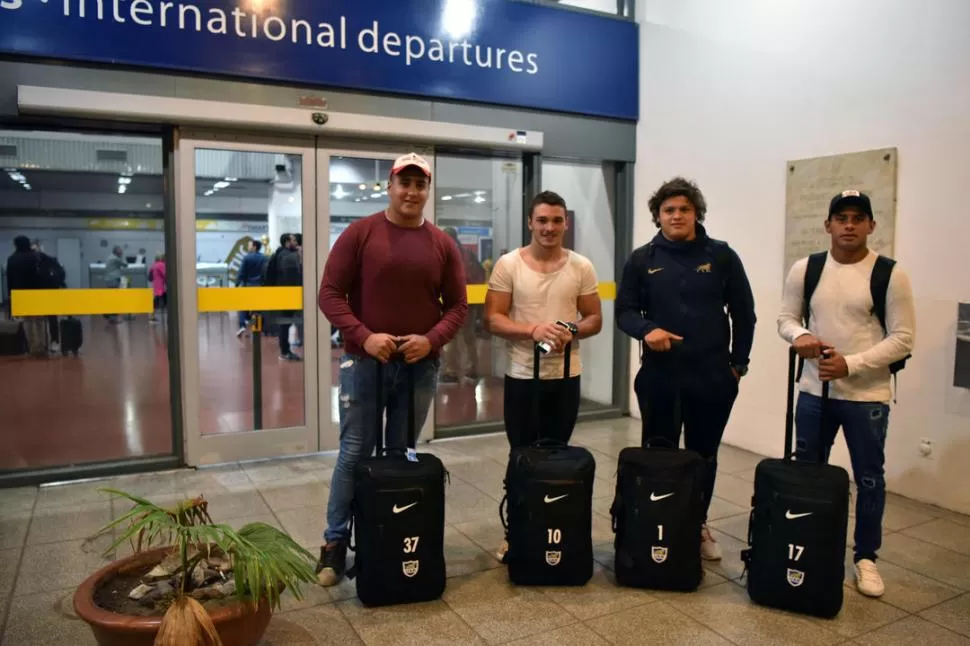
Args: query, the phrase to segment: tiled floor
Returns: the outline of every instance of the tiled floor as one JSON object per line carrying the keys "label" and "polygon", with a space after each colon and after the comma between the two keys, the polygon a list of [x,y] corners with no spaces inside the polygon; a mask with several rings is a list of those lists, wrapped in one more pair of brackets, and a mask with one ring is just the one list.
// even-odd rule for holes
{"label": "tiled floor", "polygon": [[[712,524],[726,554],[722,563],[708,568],[702,589],[689,595],[622,589],[613,584],[611,534],[608,513],[617,453],[639,437],[639,425],[629,420],[581,425],[573,438],[594,451],[597,462],[593,533],[597,564],[593,580],[581,589],[527,588],[509,585],[504,568],[490,555],[503,536],[497,515],[506,445],[502,435],[436,443],[427,448],[440,456],[453,476],[447,494],[446,554],[450,579],[442,601],[412,606],[365,610],[355,598],[353,582],[327,590],[313,586],[302,603],[289,597],[264,636],[263,646],[326,644],[546,644],[553,646],[609,644],[869,644],[970,645],[970,518],[890,495],[881,567],[888,589],[882,600],[859,597],[847,578],[846,601],[841,615],[831,622],[755,607],[738,581],[742,570],[738,556],[746,530],[746,513],[757,456],[728,447],[722,449],[716,500],[712,508]],[[89,629],[71,611],[72,589],[101,563],[107,539],[89,540],[95,530],[124,509],[97,492],[105,481],[47,488],[0,491],[0,642],[3,646],[60,645],[81,646],[95,643]],[[181,494],[206,493],[214,519],[236,525],[258,518],[284,528],[301,543],[316,552],[334,456],[315,457],[113,479],[111,485],[166,502]]]}

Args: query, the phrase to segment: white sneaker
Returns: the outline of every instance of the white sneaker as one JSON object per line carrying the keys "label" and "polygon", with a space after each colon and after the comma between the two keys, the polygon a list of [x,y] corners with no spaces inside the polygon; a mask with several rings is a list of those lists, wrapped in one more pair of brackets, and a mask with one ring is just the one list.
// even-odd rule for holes
{"label": "white sneaker", "polygon": [[701,556],[702,560],[711,561],[718,561],[722,559],[722,552],[717,542],[706,525],[703,525],[701,531]]}
{"label": "white sneaker", "polygon": [[874,562],[868,559],[862,559],[855,564],[856,583],[858,591],[865,596],[874,597],[880,597],[884,594],[885,586],[883,581]]}
{"label": "white sneaker", "polygon": [[503,540],[502,544],[496,551],[495,556],[499,562],[505,563],[506,556],[509,548],[508,540]]}

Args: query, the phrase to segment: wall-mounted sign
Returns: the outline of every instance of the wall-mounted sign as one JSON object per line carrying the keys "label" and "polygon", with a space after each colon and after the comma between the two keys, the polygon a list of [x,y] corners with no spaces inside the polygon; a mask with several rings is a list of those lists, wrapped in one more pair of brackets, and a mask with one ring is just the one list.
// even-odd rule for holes
{"label": "wall-mounted sign", "polygon": [[638,118],[638,26],[630,21],[509,0],[371,0],[364,2],[209,0],[0,0],[0,53],[65,60],[87,61],[336,87],[527,107],[633,120]]}

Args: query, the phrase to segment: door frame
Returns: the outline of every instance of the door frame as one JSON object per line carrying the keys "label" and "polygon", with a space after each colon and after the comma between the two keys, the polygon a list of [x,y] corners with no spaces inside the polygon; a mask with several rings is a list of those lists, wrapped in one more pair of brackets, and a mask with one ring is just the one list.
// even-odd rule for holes
{"label": "door frame", "polygon": [[[329,236],[331,216],[330,191],[330,162],[332,157],[345,157],[392,161],[401,155],[414,152],[425,157],[433,170],[435,166],[435,150],[430,146],[399,144],[380,144],[363,141],[321,137],[317,137],[317,225],[319,234],[317,240],[317,287],[321,283],[325,266],[329,255]],[[339,402],[333,402],[330,366],[329,323],[317,306],[318,348],[328,347],[327,361],[324,362],[323,354],[319,355],[318,385],[321,399],[319,409],[322,416],[326,410],[327,417],[321,417],[320,451],[331,451],[339,448],[339,423],[332,420],[333,406],[339,406]],[[426,442],[434,439],[436,430],[435,417],[435,403],[433,400],[426,420],[418,434],[419,439]],[[429,223],[435,224],[435,174],[431,180],[428,200],[424,209],[424,217]],[[326,191],[319,190],[326,185]],[[332,424],[332,432],[328,432]]]}
{"label": "door frame", "polygon": [[316,155],[314,137],[263,136],[256,134],[182,129],[176,140],[176,230],[179,249],[177,270],[180,284],[186,287],[179,292],[179,318],[181,385],[185,464],[194,466],[313,453],[320,450],[320,405],[329,406],[329,401],[319,402],[317,358],[322,354],[329,361],[329,346],[317,349],[316,317],[306,316],[306,312],[316,310],[316,288],[312,281],[317,274],[315,254],[304,254],[303,310],[304,314],[304,425],[295,427],[202,435],[200,425],[200,365],[198,327],[198,290],[196,284],[196,190],[195,151],[209,149],[294,155],[302,158],[302,234],[306,240],[317,240],[318,212]]}

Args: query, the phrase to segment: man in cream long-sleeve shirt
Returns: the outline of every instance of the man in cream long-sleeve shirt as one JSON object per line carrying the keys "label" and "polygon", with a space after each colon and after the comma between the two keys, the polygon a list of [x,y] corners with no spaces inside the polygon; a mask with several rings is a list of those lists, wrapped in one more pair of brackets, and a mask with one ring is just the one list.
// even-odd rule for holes
{"label": "man in cream long-sleeve shirt", "polygon": [[[892,397],[890,365],[908,356],[914,346],[915,318],[913,295],[907,274],[897,266],[892,269],[886,294],[885,331],[874,312],[869,283],[878,255],[867,247],[867,238],[875,228],[870,199],[864,194],[850,190],[833,197],[825,227],[833,242],[810,302],[808,322],[803,321],[803,295],[808,258],[794,263],[785,283],[783,306],[777,322],[779,334],[805,359],[795,417],[797,437],[796,457],[801,460],[819,460],[820,451],[827,462],[839,426],[843,429],[857,487],[855,542],[855,572],[858,591],[868,596],[881,597],[885,587],[874,562],[881,543],[883,510],[885,505],[884,452],[890,401]],[[825,429],[821,428],[821,385],[823,381],[831,382]]]}

